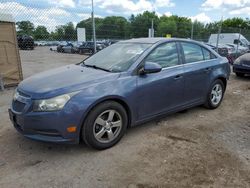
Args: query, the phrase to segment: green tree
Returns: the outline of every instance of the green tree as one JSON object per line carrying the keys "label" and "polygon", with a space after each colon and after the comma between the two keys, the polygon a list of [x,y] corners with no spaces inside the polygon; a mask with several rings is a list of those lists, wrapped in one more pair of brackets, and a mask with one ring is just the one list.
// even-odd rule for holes
{"label": "green tree", "polygon": [[48,40],[49,38],[49,32],[48,32],[46,27],[44,26],[37,26],[33,33],[35,41],[36,40]]}
{"label": "green tree", "polygon": [[159,20],[159,19],[155,12],[152,12],[146,11],[141,14],[135,15],[137,16],[131,15],[131,17],[129,19],[131,23],[131,37],[147,37],[148,35],[148,29],[151,28],[151,27],[152,19],[154,23],[155,35],[157,35],[157,31],[156,28],[158,28]]}
{"label": "green tree", "polygon": [[241,18],[230,18],[232,19],[227,19],[223,21],[223,25],[221,25],[225,28],[229,27],[234,28],[249,28],[248,21]]}
{"label": "green tree", "polygon": [[98,37],[102,39],[124,39],[128,38],[129,32],[129,23],[124,17],[116,16],[111,16],[103,19],[101,24],[100,24],[98,28],[99,32],[97,33],[99,33]]}
{"label": "green tree", "polygon": [[177,32],[175,37],[186,38],[190,38],[191,34],[192,23],[190,18],[185,17],[173,16],[172,16],[175,21],[176,21],[177,29],[178,32]]}
{"label": "green tree", "polygon": [[168,17],[166,16],[162,16],[161,18],[160,16],[159,24],[157,30],[157,32],[158,36],[163,37],[167,36],[165,35],[168,34],[172,34],[170,35],[175,36],[177,32],[177,27],[176,22],[172,16]]}
{"label": "green tree", "polygon": [[21,21],[16,23],[17,27],[17,33],[21,35],[31,35],[32,37],[34,29],[34,24],[29,21]]}
{"label": "green tree", "polygon": [[68,23],[63,26],[64,32],[64,39],[67,40],[76,40],[77,37],[76,30],[72,22],[70,22]]}
{"label": "green tree", "polygon": [[65,40],[64,35],[65,37],[65,33],[64,26],[62,25],[58,26],[57,26],[54,33],[52,33],[52,35],[55,40],[60,40],[58,41],[62,40]]}
{"label": "green tree", "polygon": [[[86,36],[87,40],[91,40],[93,35],[92,32],[93,34],[92,27],[92,19],[90,18],[83,20],[78,23],[76,27],[79,28],[85,28],[86,32]],[[95,18],[96,33],[97,39],[100,38],[101,34],[102,36],[102,31],[98,28],[101,26],[103,19],[104,18]]]}
{"label": "green tree", "polygon": [[76,40],[77,37],[76,30],[72,22],[70,22],[64,25],[57,26],[54,32],[51,32],[51,38],[54,38],[56,40],[68,40],[66,41]]}
{"label": "green tree", "polygon": [[193,39],[200,41],[205,41],[207,40],[207,36],[205,35],[207,35],[205,29],[205,25],[202,23],[198,21],[194,21],[193,24],[193,28],[194,32],[193,35]]}

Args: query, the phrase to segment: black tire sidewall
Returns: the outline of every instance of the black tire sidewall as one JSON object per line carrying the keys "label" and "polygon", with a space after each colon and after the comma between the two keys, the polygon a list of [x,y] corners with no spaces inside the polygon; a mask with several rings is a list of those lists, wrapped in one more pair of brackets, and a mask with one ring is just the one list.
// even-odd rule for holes
{"label": "black tire sidewall", "polygon": [[[83,125],[82,132],[82,137],[84,141],[87,145],[96,149],[106,149],[111,147],[117,143],[118,143],[125,133],[128,123],[128,119],[126,111],[123,107],[123,106],[116,102],[112,101],[107,101],[98,105],[92,110],[91,110],[86,119]],[[94,123],[97,117],[103,112],[107,110],[112,110],[110,109],[116,110],[121,116],[123,124],[120,132],[118,137],[113,140],[112,142],[108,143],[100,143],[99,140],[98,142],[94,136],[93,129]]]}
{"label": "black tire sidewall", "polygon": [[[207,96],[206,108],[207,107],[210,109],[215,109],[220,106],[221,103],[224,97],[225,88],[224,83],[220,80],[219,79],[215,80],[211,85]],[[213,88],[216,84],[220,84],[222,88],[222,97],[220,101],[217,105],[214,105],[211,101],[211,93]]]}

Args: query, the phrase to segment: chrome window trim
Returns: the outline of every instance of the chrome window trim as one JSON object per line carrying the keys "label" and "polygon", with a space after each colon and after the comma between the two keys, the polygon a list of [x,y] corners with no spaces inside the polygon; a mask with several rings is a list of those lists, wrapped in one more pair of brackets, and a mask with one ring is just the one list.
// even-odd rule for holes
{"label": "chrome window trim", "polygon": [[165,70],[174,68],[183,66],[185,64],[181,64],[173,66],[169,67],[165,67],[161,69],[164,70]]}
{"label": "chrome window trim", "polygon": [[173,66],[169,67],[162,68],[162,70],[164,70],[178,67],[191,65],[196,64],[202,63],[214,60],[218,59],[217,57],[216,59],[212,59],[200,61],[190,63],[186,63]]}
{"label": "chrome window trim", "polygon": [[185,63],[182,65],[190,65],[195,64],[202,63],[214,60],[219,59],[217,58],[213,59],[206,60],[198,61],[190,63]]}

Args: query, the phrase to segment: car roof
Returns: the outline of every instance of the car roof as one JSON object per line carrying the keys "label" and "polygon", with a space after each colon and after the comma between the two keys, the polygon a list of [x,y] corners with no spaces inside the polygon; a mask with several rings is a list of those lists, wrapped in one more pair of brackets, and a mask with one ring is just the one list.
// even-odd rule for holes
{"label": "car roof", "polygon": [[155,37],[153,38],[135,38],[127,40],[121,41],[118,43],[139,43],[154,44],[160,42],[175,41],[180,41],[195,42],[197,43],[198,42],[193,40],[181,38],[169,38],[159,37]]}

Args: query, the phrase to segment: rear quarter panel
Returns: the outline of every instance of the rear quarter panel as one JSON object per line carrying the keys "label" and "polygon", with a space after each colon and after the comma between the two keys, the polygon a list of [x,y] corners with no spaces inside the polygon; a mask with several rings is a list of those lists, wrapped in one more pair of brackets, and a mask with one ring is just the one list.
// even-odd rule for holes
{"label": "rear quarter panel", "polygon": [[228,80],[230,75],[231,71],[230,65],[227,58],[221,57],[219,57],[216,62],[212,65],[212,70],[210,79],[210,83],[211,85],[213,81],[219,78],[223,78],[227,80]]}

